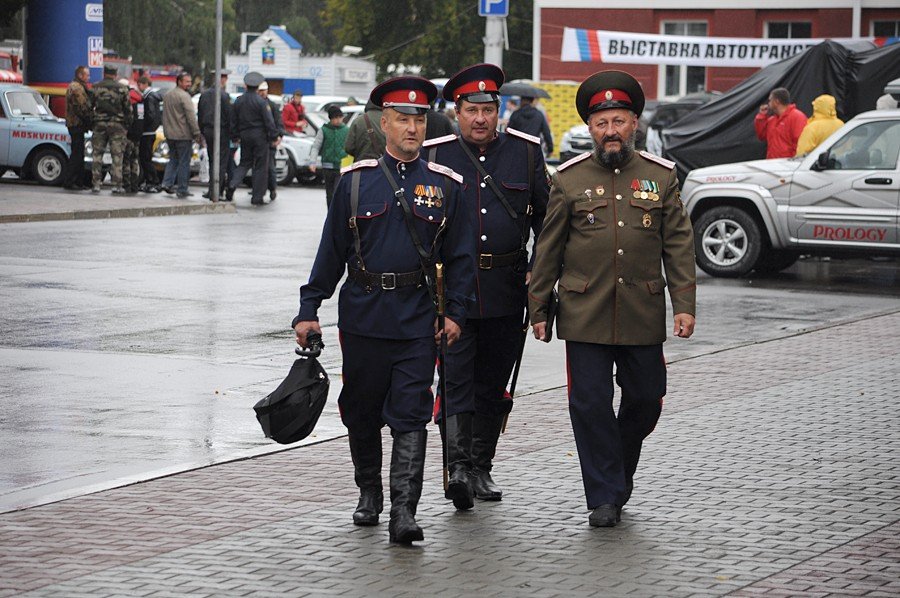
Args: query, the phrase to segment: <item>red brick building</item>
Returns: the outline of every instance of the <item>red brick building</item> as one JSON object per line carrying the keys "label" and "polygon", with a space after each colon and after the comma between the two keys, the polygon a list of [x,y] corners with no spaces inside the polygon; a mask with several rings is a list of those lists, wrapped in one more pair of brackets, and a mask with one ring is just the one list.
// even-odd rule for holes
{"label": "red brick building", "polygon": [[641,82],[648,98],[674,98],[694,91],[707,90],[726,91],[758,70],[754,68],[649,64],[620,64],[601,62],[564,62],[561,58],[564,27],[646,34],[738,38],[854,38],[854,23],[858,23],[857,37],[900,38],[900,4],[895,0],[794,0],[789,3],[782,0],[756,0],[749,5],[735,0],[550,0],[534,0],[535,35],[534,44],[533,78],[540,81],[581,80],[600,69],[617,68],[633,73]]}

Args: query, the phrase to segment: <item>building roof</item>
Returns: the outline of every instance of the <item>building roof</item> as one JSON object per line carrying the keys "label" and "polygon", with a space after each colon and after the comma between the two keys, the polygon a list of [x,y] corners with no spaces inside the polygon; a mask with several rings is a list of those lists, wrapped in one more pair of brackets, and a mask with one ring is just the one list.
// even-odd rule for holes
{"label": "building roof", "polygon": [[283,26],[270,25],[268,30],[279,36],[288,46],[291,49],[302,50],[302,44],[289,34]]}

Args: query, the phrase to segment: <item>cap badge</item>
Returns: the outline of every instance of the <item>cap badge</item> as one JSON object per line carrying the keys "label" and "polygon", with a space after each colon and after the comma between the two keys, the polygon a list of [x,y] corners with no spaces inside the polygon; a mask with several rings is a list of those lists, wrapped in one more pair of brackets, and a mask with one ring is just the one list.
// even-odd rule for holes
{"label": "cap badge", "polygon": [[486,85],[484,81],[479,81],[478,83],[478,87],[479,91],[485,91],[486,87]]}
{"label": "cap badge", "polygon": [[610,100],[612,100],[613,96],[613,95],[612,91],[607,90],[605,93],[605,96],[604,96],[607,101]]}
{"label": "cap badge", "polygon": [[410,91],[408,95],[409,100],[410,102],[414,102],[416,99],[417,95],[415,91]]}

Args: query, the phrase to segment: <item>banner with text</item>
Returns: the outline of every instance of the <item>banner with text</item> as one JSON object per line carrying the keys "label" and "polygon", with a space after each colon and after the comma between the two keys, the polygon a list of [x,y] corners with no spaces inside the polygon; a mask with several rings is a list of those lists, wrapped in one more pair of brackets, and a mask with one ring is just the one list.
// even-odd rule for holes
{"label": "banner with text", "polygon": [[[763,67],[790,57],[824,41],[824,39],[779,39],[737,38],[661,35],[598,30],[579,29],[566,27],[564,31],[561,60],[565,62],[601,62],[605,63],[737,67]],[[875,38],[870,37],[853,40],[875,42]],[[851,40],[834,39],[839,42]]]}

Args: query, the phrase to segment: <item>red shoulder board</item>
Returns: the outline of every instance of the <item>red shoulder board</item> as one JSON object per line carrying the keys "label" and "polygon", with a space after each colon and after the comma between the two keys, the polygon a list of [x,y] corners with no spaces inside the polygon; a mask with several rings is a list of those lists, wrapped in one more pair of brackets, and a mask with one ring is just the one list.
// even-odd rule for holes
{"label": "red shoulder board", "polygon": [[455,134],[451,134],[440,137],[426,140],[423,143],[423,147],[429,147],[437,145],[451,141],[454,141],[458,138]]}
{"label": "red shoulder board", "polygon": [[638,152],[643,158],[656,163],[670,170],[675,168],[676,164],[675,162],[665,159],[645,151],[642,150]]}
{"label": "red shoulder board", "polygon": [[540,138],[511,128],[507,128],[506,133],[526,140],[533,143],[540,145]]}
{"label": "red shoulder board", "polygon": [[585,152],[570,159],[564,163],[557,167],[557,171],[562,171],[569,167],[586,159],[590,158],[592,152]]}
{"label": "red shoulder board", "polygon": [[348,166],[341,169],[341,175],[359,168],[365,168],[374,167],[378,165],[378,161],[375,159],[368,159],[355,162]]}
{"label": "red shoulder board", "polygon": [[463,177],[459,174],[454,171],[450,168],[433,162],[428,162],[428,168],[433,171],[442,174],[451,178],[461,185],[463,182]]}

